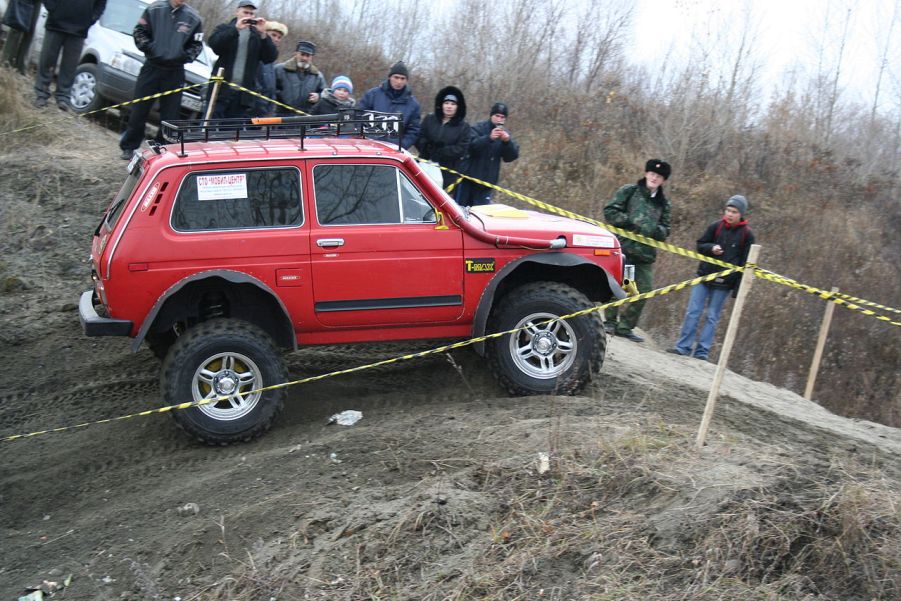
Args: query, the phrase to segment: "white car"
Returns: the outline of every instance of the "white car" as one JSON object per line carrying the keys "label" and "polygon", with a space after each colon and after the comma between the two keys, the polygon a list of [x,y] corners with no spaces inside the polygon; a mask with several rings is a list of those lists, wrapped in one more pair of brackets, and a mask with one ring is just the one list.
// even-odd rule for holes
{"label": "white car", "polygon": [[[115,104],[132,100],[137,76],[145,59],[142,53],[136,48],[132,34],[135,26],[142,13],[153,0],[107,0],[106,7],[99,21],[89,29],[71,91],[70,104],[77,113],[84,113],[98,109],[108,104]],[[204,50],[194,62],[185,65],[185,76],[188,84],[204,83],[209,80],[216,56],[210,48],[204,44]],[[193,117],[201,112],[206,86],[187,91],[182,93],[182,111],[185,116]],[[39,19],[32,48],[32,61],[37,62],[43,40],[47,10],[43,8]]]}

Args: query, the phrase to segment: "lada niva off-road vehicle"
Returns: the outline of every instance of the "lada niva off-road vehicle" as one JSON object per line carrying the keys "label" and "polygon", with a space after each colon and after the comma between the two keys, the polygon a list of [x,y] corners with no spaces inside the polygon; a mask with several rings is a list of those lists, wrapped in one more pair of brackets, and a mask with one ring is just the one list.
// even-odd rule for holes
{"label": "lada niva off-road vehicle", "polygon": [[486,358],[501,384],[512,394],[573,393],[584,387],[603,362],[606,343],[601,316],[596,311],[563,321],[553,319],[625,295],[622,289],[623,259],[616,237],[589,223],[496,204],[464,210],[390,137],[402,134],[396,116],[357,112],[340,116],[295,117],[288,124],[253,126],[242,120],[164,123],[165,135],[176,143],[142,149],[129,163],[127,179],[110,204],[94,234],[91,253],[93,288],[80,296],[80,316],[86,336],[132,336],[135,352],[145,342],[163,361],[160,385],[169,404],[218,400],[172,413],[180,426],[205,442],[219,444],[251,439],[267,430],[283,404],[286,389],[258,390],[288,380],[281,352],[309,345],[448,338],[465,339],[522,327],[519,332],[473,345]]}

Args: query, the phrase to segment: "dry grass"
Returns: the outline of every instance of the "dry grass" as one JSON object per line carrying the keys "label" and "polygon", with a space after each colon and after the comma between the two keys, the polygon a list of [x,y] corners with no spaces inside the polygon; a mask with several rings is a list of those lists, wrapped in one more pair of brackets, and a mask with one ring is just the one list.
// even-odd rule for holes
{"label": "dry grass", "polygon": [[[10,67],[0,66],[0,136],[7,148],[11,144],[36,143],[46,143],[58,137],[59,133],[52,127],[43,127],[41,124],[47,121],[46,115],[32,107],[29,100],[32,96],[30,90],[33,83]],[[59,112],[54,109],[53,113]]]}
{"label": "dry grass", "polygon": [[618,600],[625,599],[685,600],[706,599],[814,600],[895,599],[901,592],[901,522],[896,504],[899,492],[873,472],[852,463],[825,465],[756,464],[750,468],[766,475],[762,485],[747,480],[702,482],[725,458],[698,456],[692,447],[690,434],[658,423],[603,442],[590,450],[571,450],[553,458],[549,473],[537,475],[533,458],[487,464],[443,479],[480,500],[468,506],[455,496],[445,504],[418,502],[425,494],[404,504],[404,509],[382,524],[349,522],[337,530],[306,534],[290,554],[278,561],[232,560],[232,574],[188,598],[244,600],[274,598],[467,600],[564,599]]}

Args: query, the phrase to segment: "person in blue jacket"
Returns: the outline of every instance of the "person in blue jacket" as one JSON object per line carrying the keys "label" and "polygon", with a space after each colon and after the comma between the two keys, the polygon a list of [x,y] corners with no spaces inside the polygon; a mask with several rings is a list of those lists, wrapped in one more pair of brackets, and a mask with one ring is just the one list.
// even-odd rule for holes
{"label": "person in blue jacket", "polygon": [[367,91],[363,96],[357,106],[358,109],[392,113],[402,113],[403,117],[404,132],[401,144],[404,149],[408,149],[415,144],[420,132],[421,111],[419,102],[413,95],[408,83],[409,72],[404,62],[398,61],[389,70],[388,78],[382,84]]}
{"label": "person in blue jacket", "polygon": [[[499,180],[501,162],[511,162],[519,158],[519,146],[505,127],[509,111],[507,104],[497,102],[490,109],[490,119],[478,123],[472,126],[467,158],[462,162],[461,173],[495,185]],[[455,201],[462,206],[475,206],[489,204],[494,190],[465,179],[458,186]]]}

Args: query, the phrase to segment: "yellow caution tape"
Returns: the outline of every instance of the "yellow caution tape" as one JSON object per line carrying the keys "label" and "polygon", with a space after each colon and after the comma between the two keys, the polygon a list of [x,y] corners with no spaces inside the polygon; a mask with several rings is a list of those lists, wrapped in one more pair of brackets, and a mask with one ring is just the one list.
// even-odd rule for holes
{"label": "yellow caution tape", "polygon": [[[249,395],[317,381],[441,353],[522,331],[528,328],[523,327],[478,337],[415,353],[405,355],[351,368],[273,385],[245,392]],[[720,272],[698,277],[626,298],[591,307],[544,322],[560,321],[590,314],[637,301],[661,296],[725,276],[731,273],[743,271],[742,267],[733,266],[728,269]],[[0,443],[25,439],[47,434],[67,431],[95,425],[110,423],[129,419],[191,408],[229,400],[228,395],[198,401],[176,404],[126,415],[17,435],[0,438]]]}
{"label": "yellow caution tape", "polygon": [[798,282],[767,270],[759,268],[755,268],[755,276],[774,282],[818,296],[822,299],[828,301],[835,303],[846,308],[874,318],[892,325],[901,326],[901,322],[893,320],[892,318],[882,315],[839,297],[835,293],[804,284]]}
{"label": "yellow caution tape", "polygon": [[[142,102],[181,92],[195,88],[207,85],[208,81],[180,88],[154,94],[98,109],[84,113],[75,113],[73,116],[77,118],[82,118],[99,113],[132,105]],[[60,122],[69,117],[60,117],[62,118],[43,121],[40,123],[4,132],[0,132],[0,136],[22,132]]]}
{"label": "yellow caution tape", "polygon": [[[550,212],[556,214],[596,225],[623,237],[642,243],[655,248],[723,267],[732,265],[723,261],[668,243],[655,240],[572,212],[543,202],[481,180],[465,175],[454,170],[424,159],[417,159],[422,162],[426,162],[459,176],[458,182],[464,178]],[[865,315],[873,316],[889,323],[896,323],[890,319],[883,317],[872,311],[864,310],[854,303],[877,308],[900,314],[901,310],[895,309],[869,301],[844,294],[821,291],[816,293],[826,300],[830,300],[848,308],[858,310]],[[803,290],[810,287],[783,276],[776,278],[763,278]],[[838,302],[842,298],[846,302]],[[827,294],[828,298],[822,295]]]}

